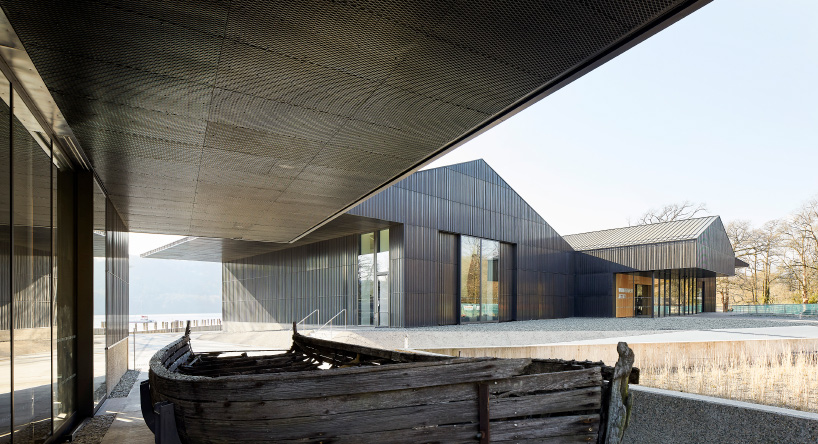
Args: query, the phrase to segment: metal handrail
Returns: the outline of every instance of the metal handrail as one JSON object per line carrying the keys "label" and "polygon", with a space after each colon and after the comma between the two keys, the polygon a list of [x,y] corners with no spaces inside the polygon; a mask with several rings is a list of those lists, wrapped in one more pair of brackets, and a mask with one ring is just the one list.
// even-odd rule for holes
{"label": "metal handrail", "polygon": [[331,323],[333,320],[343,313],[344,315],[344,328],[346,331],[347,325],[347,318],[346,309],[343,309],[340,311],[320,327],[312,333],[316,333],[318,332],[325,327],[325,326],[330,325],[330,338],[332,338],[332,329],[333,325]]}
{"label": "metal handrail", "polygon": [[296,323],[296,325],[298,325],[302,323],[311,316],[315,313],[318,313],[317,317],[318,322],[316,323],[320,323],[320,313],[319,309],[316,309],[311,312],[305,317]]}

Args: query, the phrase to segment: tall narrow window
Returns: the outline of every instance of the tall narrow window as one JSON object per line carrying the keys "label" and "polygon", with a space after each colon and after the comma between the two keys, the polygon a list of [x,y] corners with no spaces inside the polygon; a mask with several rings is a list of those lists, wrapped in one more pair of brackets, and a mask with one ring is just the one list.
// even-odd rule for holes
{"label": "tall narrow window", "polygon": [[499,250],[500,242],[466,236],[461,236],[461,271],[460,314],[462,323],[495,321],[499,319],[499,275],[500,263]]}
{"label": "tall narrow window", "polygon": [[14,368],[13,385],[14,391],[13,442],[42,442],[52,434],[51,409],[51,334],[51,286],[52,282],[51,197],[51,144],[18,96],[13,92],[12,120],[13,210],[13,279],[12,305],[14,337],[12,364]]}
{"label": "tall narrow window", "polygon": [[94,211],[93,218],[93,311],[94,317],[93,354],[93,383],[94,393],[93,397],[95,406],[104,399],[107,393],[106,374],[106,329],[109,323],[106,317],[106,198],[101,188],[95,182],[93,200]]}
{"label": "tall narrow window", "polygon": [[[2,74],[0,74],[0,135],[0,268],[0,324],[0,349],[8,355],[11,351],[12,317],[11,307],[12,263],[10,204],[12,200],[10,183],[11,177],[11,152],[9,142],[10,127],[9,126],[11,111],[9,107],[10,84]],[[0,362],[0,411],[9,413],[0,413],[0,443],[10,442],[11,429],[11,367],[9,357],[2,357]]]}
{"label": "tall narrow window", "polygon": [[360,235],[360,244],[358,258],[358,272],[359,288],[357,304],[359,325],[389,326],[389,287],[388,283],[389,263],[389,229]]}

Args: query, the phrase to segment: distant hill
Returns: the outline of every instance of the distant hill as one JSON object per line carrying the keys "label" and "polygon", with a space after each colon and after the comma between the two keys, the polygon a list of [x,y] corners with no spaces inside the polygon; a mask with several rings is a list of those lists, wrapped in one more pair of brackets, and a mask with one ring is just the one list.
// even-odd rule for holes
{"label": "distant hill", "polygon": [[147,259],[132,255],[129,259],[130,263],[130,311],[131,315],[144,314],[185,313],[221,313],[221,263],[152,259]]}

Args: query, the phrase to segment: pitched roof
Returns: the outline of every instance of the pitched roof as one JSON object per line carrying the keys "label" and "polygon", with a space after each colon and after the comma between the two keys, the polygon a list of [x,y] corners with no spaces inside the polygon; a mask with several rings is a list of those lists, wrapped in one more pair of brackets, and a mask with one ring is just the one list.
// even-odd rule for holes
{"label": "pitched roof", "polygon": [[576,250],[581,251],[628,246],[680,241],[697,239],[712,223],[720,219],[717,215],[705,217],[660,223],[634,226],[590,232],[563,236],[566,241]]}

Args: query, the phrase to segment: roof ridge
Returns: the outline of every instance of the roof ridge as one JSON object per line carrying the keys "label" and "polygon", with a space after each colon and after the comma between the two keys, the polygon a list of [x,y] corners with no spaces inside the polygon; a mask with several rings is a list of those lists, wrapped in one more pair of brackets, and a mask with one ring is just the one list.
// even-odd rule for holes
{"label": "roof ridge", "polygon": [[632,225],[623,227],[610,228],[599,230],[594,230],[585,232],[575,233],[562,236],[565,237],[576,236],[596,233],[600,233],[618,230],[630,229],[632,228],[636,229],[642,227],[653,227],[666,224],[672,224],[685,222],[693,220],[696,220],[712,218],[719,218],[720,216],[716,215],[707,216],[697,217],[679,220],[660,222],[649,224]]}

